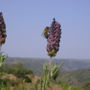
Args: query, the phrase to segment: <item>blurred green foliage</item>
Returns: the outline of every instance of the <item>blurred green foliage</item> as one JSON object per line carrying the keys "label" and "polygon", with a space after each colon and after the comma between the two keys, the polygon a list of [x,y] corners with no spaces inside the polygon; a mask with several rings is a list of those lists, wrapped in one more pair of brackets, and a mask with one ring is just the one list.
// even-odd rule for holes
{"label": "blurred green foliage", "polygon": [[4,73],[13,74],[20,78],[25,76],[27,74],[33,74],[33,71],[25,68],[23,64],[21,63],[16,63],[12,64],[5,64],[0,68],[0,72]]}
{"label": "blurred green foliage", "polygon": [[90,83],[87,83],[87,84],[83,86],[84,90],[90,90]]}
{"label": "blurred green foliage", "polygon": [[7,57],[8,56],[2,53],[0,53],[0,67],[3,65]]}
{"label": "blurred green foliage", "polygon": [[6,64],[2,65],[2,67],[0,69],[0,84],[1,88],[3,86],[15,86],[19,84],[24,82],[31,83],[32,81],[32,77],[34,76],[33,71],[25,68],[23,64],[19,63],[14,63],[16,64],[10,64],[12,65],[8,64],[10,65]]}

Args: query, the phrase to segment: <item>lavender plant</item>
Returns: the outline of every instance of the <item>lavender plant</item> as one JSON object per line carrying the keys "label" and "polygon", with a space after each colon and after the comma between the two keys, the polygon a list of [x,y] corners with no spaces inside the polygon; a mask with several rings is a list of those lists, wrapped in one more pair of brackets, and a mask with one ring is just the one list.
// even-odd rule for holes
{"label": "lavender plant", "polygon": [[5,56],[1,51],[1,48],[4,43],[5,43],[7,35],[6,34],[6,24],[5,24],[2,12],[0,12],[0,66],[1,66],[6,58],[6,54]]}
{"label": "lavender plant", "polygon": [[[61,35],[61,25],[54,19],[56,18],[54,18],[50,27],[47,26],[44,30],[43,35],[44,33],[44,36],[47,40],[47,47],[48,57],[49,55],[51,59],[52,59],[53,56],[54,58],[59,50],[60,44],[59,46]],[[41,86],[40,90],[47,90],[48,85],[49,86],[52,79],[55,80],[59,73],[59,71],[60,67],[64,64],[63,63],[59,66],[55,65],[57,64],[52,64],[51,61],[53,60],[50,60],[49,59],[49,64],[46,64],[43,69],[43,73],[41,77]]]}

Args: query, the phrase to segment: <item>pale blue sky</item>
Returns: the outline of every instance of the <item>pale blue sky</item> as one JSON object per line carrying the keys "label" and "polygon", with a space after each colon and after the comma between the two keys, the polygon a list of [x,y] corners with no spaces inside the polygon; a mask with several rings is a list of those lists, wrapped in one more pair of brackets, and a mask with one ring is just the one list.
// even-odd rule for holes
{"label": "pale blue sky", "polygon": [[46,49],[47,42],[41,35],[45,26],[50,26],[50,25],[54,16],[58,22],[60,22],[62,30],[62,36],[60,46],[61,44],[60,50],[57,55],[56,58],[67,58],[90,59],[90,0],[1,0],[0,3],[0,11],[2,11],[4,15],[5,23],[6,21],[7,31],[7,36],[8,34],[7,40],[2,50],[8,54],[10,56],[17,57],[15,56],[22,57],[33,57],[38,58],[36,57],[43,58],[48,58],[47,53],[45,47]]}

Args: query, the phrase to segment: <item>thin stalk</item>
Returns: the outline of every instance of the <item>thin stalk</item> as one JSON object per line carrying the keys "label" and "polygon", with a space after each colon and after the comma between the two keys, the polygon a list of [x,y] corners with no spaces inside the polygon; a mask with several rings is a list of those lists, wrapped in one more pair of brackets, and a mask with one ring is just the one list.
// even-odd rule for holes
{"label": "thin stalk", "polygon": [[[1,56],[1,47],[2,45],[0,43],[0,58]],[[2,61],[0,59],[0,66],[1,68],[1,63]]]}
{"label": "thin stalk", "polygon": [[50,68],[52,64],[52,57],[50,57],[49,62]]}
{"label": "thin stalk", "polygon": [[0,55],[1,53],[1,49],[2,45],[0,43]]}

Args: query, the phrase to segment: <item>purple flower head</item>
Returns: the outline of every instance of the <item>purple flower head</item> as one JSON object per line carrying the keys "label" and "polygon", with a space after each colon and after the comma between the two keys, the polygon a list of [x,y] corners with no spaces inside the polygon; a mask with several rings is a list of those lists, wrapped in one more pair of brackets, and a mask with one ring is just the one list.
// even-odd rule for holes
{"label": "purple flower head", "polygon": [[6,39],[6,35],[7,37],[6,32],[6,27],[3,16],[2,12],[0,12],[0,45],[4,44]]}
{"label": "purple flower head", "polygon": [[53,21],[50,28],[49,27],[48,37],[47,42],[48,40],[47,47],[47,51],[49,56],[52,57],[56,56],[56,55],[59,50],[59,48],[60,44],[59,46],[61,35],[61,26],[54,18]]}

